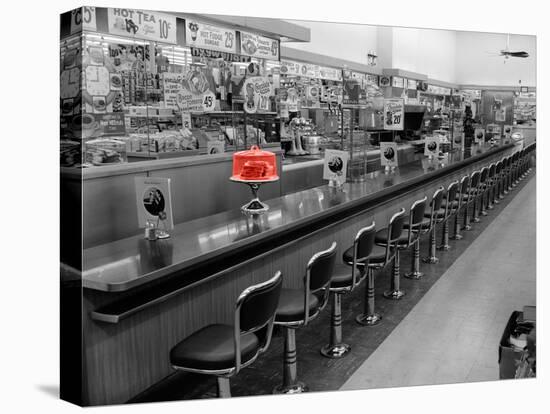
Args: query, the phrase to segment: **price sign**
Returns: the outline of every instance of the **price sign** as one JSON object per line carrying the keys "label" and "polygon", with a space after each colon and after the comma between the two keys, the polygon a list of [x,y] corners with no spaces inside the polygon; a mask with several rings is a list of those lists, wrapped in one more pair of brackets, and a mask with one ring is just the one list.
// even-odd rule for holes
{"label": "price sign", "polygon": [[240,32],[241,46],[241,53],[244,55],[266,59],[275,60],[279,60],[279,42],[280,41],[251,33],[242,31]]}
{"label": "price sign", "polygon": [[243,88],[245,96],[245,101],[244,108],[247,113],[255,113],[258,111],[265,111],[269,110],[270,98],[272,91],[271,83],[269,81],[267,77],[252,77],[246,79]]}
{"label": "price sign", "polygon": [[215,104],[215,94],[209,90],[207,92],[203,94],[203,96],[202,107],[204,112],[209,112],[214,110]]}
{"label": "price sign", "polygon": [[166,43],[177,44],[176,33],[176,17],[174,16],[154,11],[147,11],[135,9],[115,8],[108,8],[108,27],[109,33],[124,36],[129,36],[147,40],[160,41]]}
{"label": "price sign", "polygon": [[164,99],[164,103],[166,108],[177,108],[177,94],[182,91],[183,87],[182,81],[184,77],[184,74],[173,73],[169,73],[167,72],[162,74],[163,81]]}
{"label": "price sign", "polygon": [[404,103],[403,99],[398,99],[395,98],[391,99],[384,99],[384,130],[403,130],[404,126]]}
{"label": "price sign", "polygon": [[182,127],[187,129],[191,129],[191,116],[190,112],[182,112],[181,117],[182,115]]}
{"label": "price sign", "polygon": [[80,7],[82,8],[75,9],[71,11],[71,17],[70,34],[78,33],[84,30],[96,31],[96,16],[95,7]]}
{"label": "price sign", "polygon": [[232,53],[236,53],[236,31],[222,27],[209,24],[193,19],[186,19],[185,23],[186,33],[186,44],[193,47]]}

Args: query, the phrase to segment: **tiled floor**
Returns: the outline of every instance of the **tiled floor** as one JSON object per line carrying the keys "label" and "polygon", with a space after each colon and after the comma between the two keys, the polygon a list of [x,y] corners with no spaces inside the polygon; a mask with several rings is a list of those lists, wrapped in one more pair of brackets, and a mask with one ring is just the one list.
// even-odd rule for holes
{"label": "tiled floor", "polygon": [[507,320],[513,310],[521,310],[524,305],[534,305],[536,300],[535,197],[536,180],[531,179],[486,229],[448,269],[396,328],[347,381],[341,389],[358,389],[495,380],[499,379],[498,362],[498,343]]}

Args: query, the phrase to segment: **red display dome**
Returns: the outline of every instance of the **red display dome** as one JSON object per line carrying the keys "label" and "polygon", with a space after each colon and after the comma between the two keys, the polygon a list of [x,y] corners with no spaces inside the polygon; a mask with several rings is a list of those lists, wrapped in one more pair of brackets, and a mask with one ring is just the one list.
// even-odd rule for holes
{"label": "red display dome", "polygon": [[237,152],[233,154],[233,174],[231,178],[235,180],[246,181],[272,181],[278,179],[276,157],[274,153],[267,151],[262,151],[259,147],[254,145],[248,150]]}

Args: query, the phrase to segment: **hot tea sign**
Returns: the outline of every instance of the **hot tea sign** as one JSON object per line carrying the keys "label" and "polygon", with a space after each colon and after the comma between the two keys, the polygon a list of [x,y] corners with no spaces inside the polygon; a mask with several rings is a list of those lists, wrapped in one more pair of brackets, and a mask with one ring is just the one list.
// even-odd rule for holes
{"label": "hot tea sign", "polygon": [[108,25],[109,33],[118,35],[135,37],[137,38],[175,44],[177,43],[176,34],[176,17],[166,14],[153,11],[148,11],[135,9],[115,8],[108,8]]}

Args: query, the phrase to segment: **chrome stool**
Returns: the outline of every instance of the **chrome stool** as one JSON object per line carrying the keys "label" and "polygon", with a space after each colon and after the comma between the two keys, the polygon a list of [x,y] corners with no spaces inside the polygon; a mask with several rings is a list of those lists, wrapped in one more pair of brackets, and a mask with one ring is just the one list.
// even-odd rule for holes
{"label": "chrome stool", "polygon": [[468,205],[468,194],[470,182],[470,176],[466,175],[461,178],[459,188],[459,192],[457,196],[458,205],[455,216],[454,234],[450,237],[455,240],[459,240],[463,238],[461,233],[460,216],[461,209],[465,206],[467,211]]}
{"label": "chrome stool", "polygon": [[274,393],[294,394],[307,391],[307,385],[297,380],[297,355],[295,335],[295,330],[300,327],[304,327],[319,314],[326,305],[329,298],[329,289],[336,259],[336,242],[333,242],[329,249],[319,252],[312,256],[307,265],[303,281],[303,289],[282,289],[277,309],[274,324],[283,326],[284,334],[283,383],[274,389]]}
{"label": "chrome stool", "polygon": [[495,182],[496,166],[496,162],[489,165],[489,169],[486,187],[486,210],[490,210],[494,209],[493,197],[494,193]]}
{"label": "chrome stool", "polygon": [[502,161],[502,167],[500,181],[500,190],[499,199],[504,199],[505,195],[508,194],[507,183],[507,174],[509,167],[510,163],[510,159],[509,157],[505,157]]}
{"label": "chrome stool", "polygon": [[518,151],[513,154],[513,161],[511,171],[511,184],[514,189],[516,187],[518,183],[517,178],[517,171],[518,161],[520,156],[520,152]]}
{"label": "chrome stool", "polygon": [[386,254],[385,261],[391,260],[390,257],[393,249],[393,262],[392,275],[390,285],[390,289],[384,292],[383,296],[388,299],[398,300],[406,294],[400,288],[400,276],[399,251],[408,247],[409,235],[410,231],[404,231],[404,225],[406,216],[404,207],[391,217],[387,228],[377,231],[375,238],[375,244],[386,248]]}
{"label": "chrome stool", "polygon": [[170,362],[174,369],[196,373],[212,375],[217,376],[218,397],[230,397],[230,377],[235,376],[242,369],[253,363],[257,357],[268,349],[271,339],[275,314],[282,288],[282,277],[279,270],[273,278],[263,283],[257,284],[246,289],[239,295],[235,306],[234,325],[217,324],[209,325],[192,334],[172,348],[170,352]]}
{"label": "chrome stool", "polygon": [[430,220],[425,217],[425,213],[427,200],[426,196],[421,199],[414,202],[410,209],[409,222],[404,224],[404,228],[409,229],[409,246],[412,246],[411,271],[405,274],[404,277],[411,279],[419,279],[424,275],[420,270],[420,236],[428,232],[430,224]]}
{"label": "chrome stool", "polygon": [[442,220],[443,225],[442,234],[442,241],[441,245],[436,248],[439,250],[447,251],[450,250],[449,239],[449,225],[448,221],[452,216],[457,214],[459,205],[459,201],[456,200],[459,189],[459,182],[454,180],[448,187],[446,194],[446,198],[442,202],[441,208],[444,209],[444,214]]}
{"label": "chrome stool", "polygon": [[502,166],[502,160],[499,160],[496,164],[495,169],[495,173],[493,182],[492,199],[492,204],[499,204],[500,187]]}
{"label": "chrome stool", "polygon": [[461,229],[468,231],[472,229],[470,222],[469,206],[472,205],[474,206],[473,209],[475,208],[475,199],[479,183],[480,177],[480,171],[474,171],[470,177],[470,184],[468,192],[466,205],[464,211],[464,225]]}
{"label": "chrome stool", "polygon": [[375,224],[373,221],[372,224],[359,230],[356,235],[352,246],[343,253],[343,264],[336,266],[331,279],[330,290],[333,296],[331,320],[330,342],[321,349],[321,354],[326,357],[331,358],[339,358],[344,356],[352,349],[349,345],[342,342],[342,331],[341,298],[343,294],[354,291],[355,287],[362,283],[368,272],[364,269],[368,265],[369,259],[374,247]]}
{"label": "chrome stool", "polygon": [[[476,210],[474,205],[474,222],[480,222],[480,214],[484,216],[488,214],[485,208],[485,204],[484,200],[486,192],[488,175],[489,175],[489,167],[483,167],[481,171],[480,180],[477,193],[477,203],[479,203],[479,210]],[[479,214],[475,215],[475,213],[479,211]]]}
{"label": "chrome stool", "polygon": [[436,228],[437,224],[441,222],[444,218],[445,210],[441,208],[445,190],[442,186],[435,191],[430,203],[431,211],[430,213],[425,213],[425,217],[430,219],[429,233],[430,231],[429,248],[429,252],[427,257],[423,258],[423,263],[436,264],[439,260],[436,256]]}

